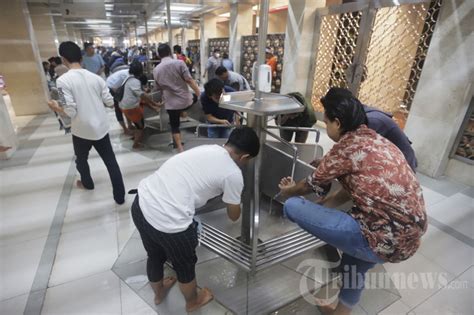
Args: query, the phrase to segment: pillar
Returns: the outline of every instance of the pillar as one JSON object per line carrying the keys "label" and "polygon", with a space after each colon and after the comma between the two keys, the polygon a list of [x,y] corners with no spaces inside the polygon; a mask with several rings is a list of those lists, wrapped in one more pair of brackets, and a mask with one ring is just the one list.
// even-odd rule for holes
{"label": "pillar", "polygon": [[58,43],[54,22],[52,17],[51,12],[48,6],[41,4],[29,4],[28,7],[34,31],[34,36],[36,37],[36,41],[38,45],[40,55],[43,61],[53,56],[58,56],[57,48],[58,49],[57,41]]}
{"label": "pillar", "polygon": [[241,40],[242,36],[252,35],[254,32],[253,13],[251,4],[232,3],[230,9],[229,32],[229,55],[232,60],[234,64],[234,70],[238,72],[240,71],[241,52]]}
{"label": "pillar", "polygon": [[62,42],[71,40],[69,36],[68,31],[66,27],[66,24],[64,24],[64,19],[61,17],[55,17],[53,18],[56,31],[57,38],[58,42],[58,45]]}
{"label": "pillar", "polygon": [[201,68],[201,74],[203,74],[205,70],[205,66],[210,54],[208,50],[208,38],[215,38],[217,34],[217,16],[211,13],[201,16],[200,23],[201,32],[200,33],[200,46]]}
{"label": "pillar", "polygon": [[48,93],[46,81],[43,71],[37,43],[34,34],[31,21],[26,4],[24,0],[12,0],[10,1],[0,1],[0,71],[5,78],[13,107],[17,116],[40,114],[49,112],[47,105]]}
{"label": "pillar", "polygon": [[313,40],[315,23],[315,10],[325,6],[326,0],[290,0],[288,6],[288,14],[285,35],[282,81],[280,93],[285,94],[291,92],[299,92],[307,96],[311,96],[311,90],[307,91],[308,82],[312,61]]}
{"label": "pillar", "polygon": [[474,15],[470,14],[474,9],[474,2],[470,0],[450,0],[443,1],[438,21],[436,25],[407,121],[405,131],[412,142],[418,161],[418,171],[433,177],[437,177],[446,173],[469,184],[474,186],[474,166],[456,160],[450,159],[450,153],[473,94],[473,87],[472,74],[474,70],[474,60],[471,55],[474,48],[474,38],[472,34],[472,27],[474,23]]}

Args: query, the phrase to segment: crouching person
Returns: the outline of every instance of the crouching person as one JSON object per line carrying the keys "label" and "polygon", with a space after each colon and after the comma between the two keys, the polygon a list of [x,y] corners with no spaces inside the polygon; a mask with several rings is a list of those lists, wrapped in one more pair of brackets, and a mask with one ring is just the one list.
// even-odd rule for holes
{"label": "crouching person", "polygon": [[366,272],[377,264],[388,262],[395,263],[408,259],[418,250],[421,237],[427,229],[427,217],[421,188],[415,174],[402,153],[394,144],[367,127],[367,118],[362,105],[355,97],[341,90],[331,90],[321,101],[325,111],[324,115],[328,136],[337,143],[324,157],[314,172],[306,179],[296,183],[290,178],[282,178],[280,185],[282,195],[290,196],[301,196],[313,191],[323,196],[327,193],[332,180],[337,179],[349,194],[354,204],[353,208],[348,213],[316,204],[300,197],[294,197],[287,200],[284,206],[284,210],[288,218],[310,233],[343,252],[340,269],[344,272],[337,307],[326,306],[320,309],[326,314],[350,314],[353,307],[359,302],[364,286]]}
{"label": "crouching person", "polygon": [[196,248],[198,243],[197,224],[193,220],[196,209],[205,205],[208,200],[222,194],[222,199],[227,205],[227,215],[233,221],[239,220],[241,211],[240,206],[243,187],[243,177],[240,167],[248,163],[259,151],[259,139],[254,131],[247,127],[241,127],[233,130],[224,146],[214,145],[203,145],[176,155],[169,159],[154,173],[139,183],[138,192],[131,209],[133,220],[140,234],[148,256],[147,267],[147,275],[155,294],[155,303],[160,304],[177,279],[171,277],[163,278],[164,264],[167,260],[171,262],[176,273],[179,287],[186,301],[186,312],[193,312],[213,299],[212,291],[204,287],[198,294],[195,276],[195,265],[197,261]]}

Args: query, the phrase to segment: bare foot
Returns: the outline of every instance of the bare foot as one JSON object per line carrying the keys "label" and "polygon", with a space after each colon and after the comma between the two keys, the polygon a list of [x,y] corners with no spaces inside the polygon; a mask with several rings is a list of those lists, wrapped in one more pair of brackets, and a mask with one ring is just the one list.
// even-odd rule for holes
{"label": "bare foot", "polygon": [[164,299],[171,288],[176,282],[177,281],[175,277],[167,277],[163,279],[163,285],[161,289],[160,288],[160,293],[159,295],[155,295],[154,302],[157,305],[159,305],[163,300]]}
{"label": "bare foot", "polygon": [[335,306],[331,304],[326,304],[328,305],[317,305],[318,309],[321,313],[321,314],[326,315],[333,314],[336,309],[336,307]]}
{"label": "bare foot", "polygon": [[213,295],[209,288],[204,288],[199,291],[196,301],[197,302],[191,303],[187,303],[186,306],[186,311],[188,312],[192,312],[197,310],[202,307],[208,303],[213,299]]}
{"label": "bare foot", "polygon": [[128,136],[133,136],[134,134],[134,132],[128,129],[126,130],[124,130],[124,134]]}
{"label": "bare foot", "polygon": [[76,182],[76,186],[81,189],[85,189],[85,187],[83,185],[81,180],[77,180]]}

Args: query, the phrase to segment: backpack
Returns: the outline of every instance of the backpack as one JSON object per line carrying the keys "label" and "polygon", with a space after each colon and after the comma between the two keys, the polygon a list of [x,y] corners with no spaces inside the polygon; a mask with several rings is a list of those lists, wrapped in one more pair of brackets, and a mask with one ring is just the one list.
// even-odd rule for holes
{"label": "backpack", "polygon": [[131,78],[134,76],[129,76],[116,91],[114,94],[115,98],[115,99],[117,102],[121,102],[124,96],[125,86],[126,82]]}

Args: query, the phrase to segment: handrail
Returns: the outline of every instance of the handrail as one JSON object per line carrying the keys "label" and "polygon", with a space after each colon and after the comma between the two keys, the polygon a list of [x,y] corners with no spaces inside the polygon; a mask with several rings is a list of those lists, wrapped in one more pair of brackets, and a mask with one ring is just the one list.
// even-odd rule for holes
{"label": "handrail", "polygon": [[265,133],[269,135],[275,139],[279,141],[292,150],[293,150],[293,161],[291,173],[291,178],[294,178],[294,175],[297,161],[298,157],[298,150],[297,146],[287,141],[273,133],[269,131],[265,128],[262,128],[262,129]]}
{"label": "handrail", "polygon": [[284,130],[301,131],[315,132],[316,134],[316,142],[319,142],[320,136],[320,130],[315,128],[309,127],[301,127],[283,126],[267,126],[267,128],[272,129]]}
{"label": "handrail", "polygon": [[199,129],[204,128],[214,127],[221,128],[232,128],[239,127],[236,125],[225,125],[211,124],[207,124],[201,123],[196,126],[196,130],[194,134],[195,134],[196,137],[199,137]]}

